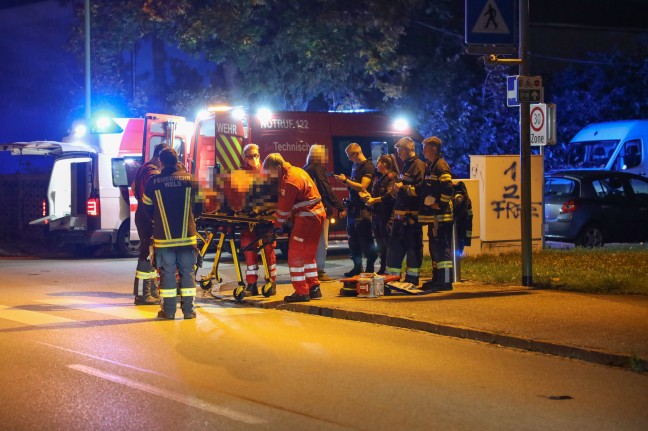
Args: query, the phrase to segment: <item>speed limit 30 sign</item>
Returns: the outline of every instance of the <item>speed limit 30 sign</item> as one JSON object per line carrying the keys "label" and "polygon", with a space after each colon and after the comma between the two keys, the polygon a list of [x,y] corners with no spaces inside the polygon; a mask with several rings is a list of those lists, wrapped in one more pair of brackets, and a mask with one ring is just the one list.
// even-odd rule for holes
{"label": "speed limit 30 sign", "polygon": [[547,125],[546,104],[542,103],[530,105],[530,142],[531,146],[542,146],[547,145],[548,140],[547,131]]}

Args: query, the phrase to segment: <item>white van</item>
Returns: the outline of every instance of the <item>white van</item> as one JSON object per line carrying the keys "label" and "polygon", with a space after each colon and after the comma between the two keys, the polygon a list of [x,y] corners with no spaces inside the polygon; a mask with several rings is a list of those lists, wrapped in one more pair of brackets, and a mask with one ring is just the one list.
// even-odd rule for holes
{"label": "white van", "polygon": [[590,124],[577,133],[570,142],[567,155],[567,162],[575,168],[586,168],[633,172],[644,176],[648,175],[648,120],[625,120]]}

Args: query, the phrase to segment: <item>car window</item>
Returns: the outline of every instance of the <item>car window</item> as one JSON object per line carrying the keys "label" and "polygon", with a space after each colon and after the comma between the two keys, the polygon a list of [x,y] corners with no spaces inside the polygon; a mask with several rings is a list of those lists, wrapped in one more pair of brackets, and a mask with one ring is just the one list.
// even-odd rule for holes
{"label": "car window", "polygon": [[612,170],[624,170],[633,168],[639,166],[641,163],[642,157],[641,146],[641,141],[637,139],[633,140],[630,140],[624,143],[621,151],[617,156],[612,166]]}
{"label": "car window", "polygon": [[617,177],[611,177],[607,178],[603,178],[592,180],[592,185],[598,197],[605,198],[614,197],[626,197],[627,195],[624,189],[623,181]]}
{"label": "car window", "polygon": [[648,180],[645,180],[637,178],[631,178],[630,181],[631,186],[636,197],[640,200],[644,202],[648,201]]}
{"label": "car window", "polygon": [[567,197],[575,195],[576,186],[576,182],[573,180],[565,178],[558,178],[552,177],[545,179],[545,187],[544,192],[546,197]]}

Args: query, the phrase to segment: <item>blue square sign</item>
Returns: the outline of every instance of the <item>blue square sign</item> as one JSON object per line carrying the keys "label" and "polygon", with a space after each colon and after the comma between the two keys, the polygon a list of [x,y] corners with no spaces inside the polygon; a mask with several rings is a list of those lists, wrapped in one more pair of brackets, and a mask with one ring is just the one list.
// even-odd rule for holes
{"label": "blue square sign", "polygon": [[516,107],[520,105],[517,97],[518,91],[517,75],[512,76],[507,76],[507,107]]}
{"label": "blue square sign", "polygon": [[468,44],[485,45],[513,45],[515,40],[515,0],[465,0],[465,41]]}

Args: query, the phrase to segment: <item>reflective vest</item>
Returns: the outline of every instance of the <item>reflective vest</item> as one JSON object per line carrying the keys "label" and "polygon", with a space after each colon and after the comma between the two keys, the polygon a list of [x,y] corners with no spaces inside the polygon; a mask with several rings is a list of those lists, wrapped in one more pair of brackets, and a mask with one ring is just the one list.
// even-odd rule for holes
{"label": "reflective vest", "polygon": [[278,228],[291,217],[312,217],[317,215],[326,216],[326,212],[321,200],[320,194],[314,182],[308,173],[301,168],[293,166],[289,162],[284,162],[281,171],[279,181],[279,191],[276,216],[277,216],[276,225]]}

